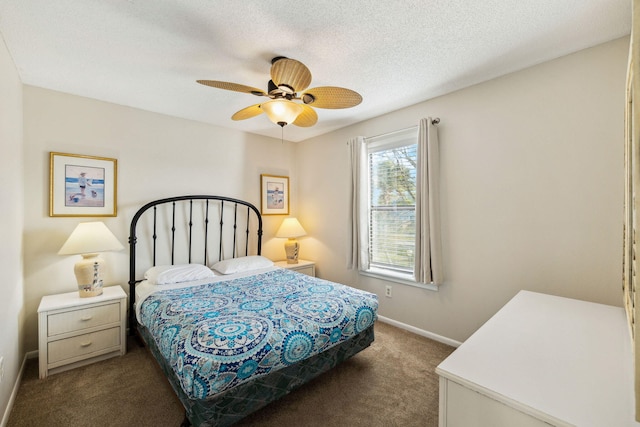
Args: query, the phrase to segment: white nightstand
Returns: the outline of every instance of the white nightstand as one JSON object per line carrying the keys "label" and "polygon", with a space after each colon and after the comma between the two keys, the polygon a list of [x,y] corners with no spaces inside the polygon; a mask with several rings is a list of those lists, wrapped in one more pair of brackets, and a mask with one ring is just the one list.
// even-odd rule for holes
{"label": "white nightstand", "polygon": [[286,260],[274,262],[275,265],[279,267],[286,268],[292,270],[315,277],[315,262],[306,260],[299,259],[297,264],[288,264]]}
{"label": "white nightstand", "polygon": [[44,379],[48,375],[109,358],[126,354],[126,327],[127,295],[120,286],[104,287],[102,296],[80,298],[78,291],[55,295],[43,296],[38,309],[39,341],[39,376]]}

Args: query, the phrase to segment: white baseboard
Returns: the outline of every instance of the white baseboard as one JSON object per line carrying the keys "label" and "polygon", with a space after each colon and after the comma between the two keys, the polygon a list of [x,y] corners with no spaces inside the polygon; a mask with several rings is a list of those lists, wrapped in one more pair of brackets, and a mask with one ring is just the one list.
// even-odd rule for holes
{"label": "white baseboard", "polygon": [[27,359],[38,358],[38,351],[32,351],[25,354],[15,383],[13,389],[0,425],[2,427],[6,427],[18,392],[25,369]]}
{"label": "white baseboard", "polygon": [[378,319],[380,321],[416,334],[454,347],[458,347],[463,343],[443,336],[408,325],[383,316],[378,315]]}

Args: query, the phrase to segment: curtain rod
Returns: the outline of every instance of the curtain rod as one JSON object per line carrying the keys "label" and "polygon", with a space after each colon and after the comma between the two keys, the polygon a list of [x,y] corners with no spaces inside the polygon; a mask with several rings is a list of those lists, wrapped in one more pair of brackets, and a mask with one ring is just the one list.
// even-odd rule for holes
{"label": "curtain rod", "polygon": [[[411,129],[418,128],[418,124],[407,128],[398,130],[369,137],[365,137],[365,140],[379,138],[377,137],[385,136],[394,135],[392,134],[397,133],[405,131]],[[440,118],[435,118],[431,119],[431,123],[434,125],[438,125],[440,122]]]}

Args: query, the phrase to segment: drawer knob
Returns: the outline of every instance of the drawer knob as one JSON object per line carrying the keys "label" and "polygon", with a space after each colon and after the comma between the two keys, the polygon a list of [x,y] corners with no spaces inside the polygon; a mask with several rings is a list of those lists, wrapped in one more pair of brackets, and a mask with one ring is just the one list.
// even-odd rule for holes
{"label": "drawer knob", "polygon": [[85,316],[81,318],[81,321],[87,321],[91,320],[93,316],[89,315],[90,316]]}
{"label": "drawer knob", "polygon": [[81,342],[81,347],[87,347],[91,345],[92,343],[91,341],[87,341],[82,343]]}

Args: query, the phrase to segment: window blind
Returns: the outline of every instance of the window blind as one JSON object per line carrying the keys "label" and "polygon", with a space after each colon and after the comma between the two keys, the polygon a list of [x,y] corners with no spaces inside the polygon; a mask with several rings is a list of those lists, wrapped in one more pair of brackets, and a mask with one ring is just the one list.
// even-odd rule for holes
{"label": "window blind", "polygon": [[380,136],[368,146],[369,180],[369,254],[371,266],[413,275],[415,251],[416,213],[416,192],[417,138],[415,128],[392,134],[387,140]]}

